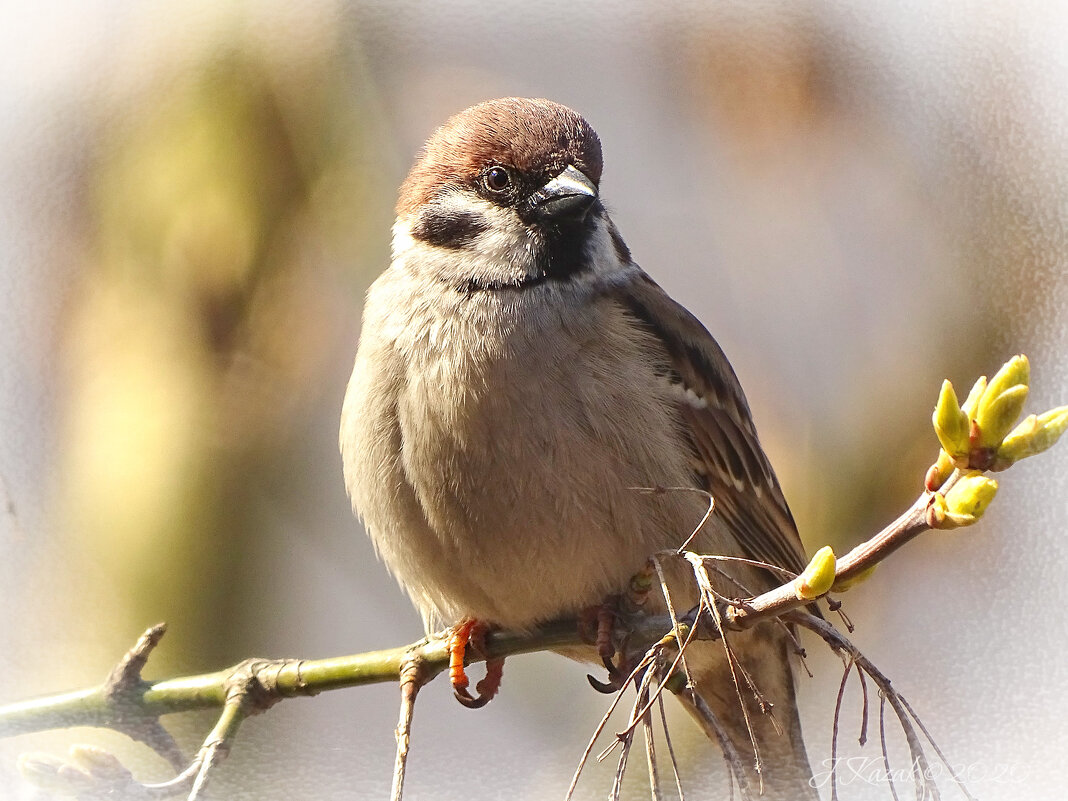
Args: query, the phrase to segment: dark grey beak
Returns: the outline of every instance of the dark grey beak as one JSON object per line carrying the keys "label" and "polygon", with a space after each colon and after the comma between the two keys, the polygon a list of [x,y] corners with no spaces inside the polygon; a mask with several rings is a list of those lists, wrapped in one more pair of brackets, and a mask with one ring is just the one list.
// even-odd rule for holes
{"label": "dark grey beak", "polygon": [[542,221],[560,222],[566,220],[578,221],[583,218],[598,195],[597,188],[585,174],[570,164],[559,174],[544,185],[531,196],[531,204],[535,217]]}

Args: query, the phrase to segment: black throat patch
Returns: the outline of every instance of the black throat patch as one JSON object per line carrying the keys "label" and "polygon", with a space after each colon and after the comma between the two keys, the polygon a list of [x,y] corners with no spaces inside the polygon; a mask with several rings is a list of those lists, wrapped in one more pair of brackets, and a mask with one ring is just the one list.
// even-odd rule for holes
{"label": "black throat patch", "polygon": [[599,202],[595,203],[581,220],[546,226],[541,228],[541,246],[534,251],[535,274],[543,276],[545,280],[563,281],[591,269],[588,245],[596,228],[596,224],[603,212],[603,208]]}

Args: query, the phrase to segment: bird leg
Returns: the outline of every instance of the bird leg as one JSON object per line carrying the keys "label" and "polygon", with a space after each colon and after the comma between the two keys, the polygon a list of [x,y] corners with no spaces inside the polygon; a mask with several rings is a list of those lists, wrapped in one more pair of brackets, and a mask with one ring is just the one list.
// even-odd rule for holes
{"label": "bird leg", "polygon": [[486,658],[486,675],[475,687],[477,695],[472,696],[468,690],[469,682],[465,669],[465,661],[466,649],[470,646],[482,656],[485,652],[485,636],[490,627],[483,621],[468,618],[463,620],[453,628],[450,634],[448,647],[450,659],[449,674],[455,697],[464,706],[475,709],[485,706],[498,692],[502,681],[504,657]]}
{"label": "bird leg", "polygon": [[[589,682],[595,689],[606,694],[616,692],[626,680],[641,655],[626,656],[627,620],[643,614],[653,584],[654,568],[650,561],[630,579],[627,592],[620,595],[609,596],[602,604],[586,611],[580,620],[585,634],[590,621],[596,618],[597,626],[594,641],[598,654],[609,674],[609,680],[606,684],[588,675]],[[618,649],[621,660],[615,662]],[[621,622],[623,630],[622,636],[619,631]],[[617,640],[622,642],[617,650]]]}
{"label": "bird leg", "polygon": [[[603,664],[608,672],[609,682],[602,682],[591,675],[586,676],[592,687],[600,692],[607,694],[616,692],[628,676],[615,662],[616,650],[616,622],[620,612],[620,597],[614,595],[607,598],[602,604],[587,609],[580,618],[584,636],[592,641]],[[593,637],[589,636],[591,625],[596,620],[596,629]]]}

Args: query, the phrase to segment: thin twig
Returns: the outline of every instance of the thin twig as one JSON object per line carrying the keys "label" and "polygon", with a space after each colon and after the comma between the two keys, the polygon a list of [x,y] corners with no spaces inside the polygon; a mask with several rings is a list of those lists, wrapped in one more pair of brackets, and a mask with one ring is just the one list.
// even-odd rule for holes
{"label": "thin twig", "polygon": [[912,772],[914,779],[917,800],[930,798],[934,801],[938,801],[939,795],[936,787],[928,782],[928,778],[931,774],[930,767],[920,741],[897,692],[891,688],[888,681],[886,687],[880,685],[886,695],[887,700],[897,715],[910,751]]}
{"label": "thin twig", "polygon": [[854,666],[854,662],[847,658],[840,684],[837,694],[833,717],[832,728],[831,761],[830,781],[831,785],[831,801],[837,801],[838,797],[837,786],[837,751],[841,709],[845,690],[848,678]]}
{"label": "thin twig", "polygon": [[411,728],[415,702],[419,691],[428,679],[425,669],[425,663],[416,654],[405,662],[400,672],[399,686],[401,700],[398,726],[395,732],[397,747],[390,799],[394,801],[401,801],[410,742]]}
{"label": "thin twig", "polygon": [[225,759],[229,752],[238,729],[247,715],[244,697],[240,691],[235,691],[233,697],[227,701],[216,725],[206,739],[195,761],[197,768],[194,780],[187,801],[199,801],[214,768]]}
{"label": "thin twig", "polygon": [[714,597],[710,593],[706,595],[706,590],[711,590],[711,581],[704,567],[703,561],[690,560],[694,567],[694,572],[702,593],[702,602],[713,617],[717,628],[722,634],[720,639],[726,656],[727,662],[749,738],[753,749],[754,769],[758,778],[758,794],[762,795],[764,790],[762,757],[756,735],[738,677],[739,662],[729,642],[722,615]]}
{"label": "thin twig", "polygon": [[667,748],[673,776],[678,794],[679,801],[685,801],[685,798],[678,769],[678,764],[673,747],[666,718],[666,713],[663,701],[663,695],[661,694],[656,698],[659,709],[660,718],[664,734],[665,743]]}
{"label": "thin twig", "polygon": [[885,728],[885,718],[886,696],[880,689],[880,702],[879,723],[880,741],[885,773],[890,791],[893,801],[900,801],[897,792],[890,766],[887,746],[887,742]]}
{"label": "thin twig", "polygon": [[[660,789],[660,783],[656,755],[652,722],[650,713],[646,712],[641,718],[645,743],[652,801],[663,801]],[[648,698],[649,693],[647,691],[644,697]]]}
{"label": "thin twig", "polygon": [[922,721],[905,698],[901,697],[901,702],[935,751],[940,760],[947,769],[951,777],[957,785],[961,792],[971,801],[977,801],[967,789],[959,775],[952,767],[942,751],[925,726]]}
{"label": "thin twig", "polygon": [[864,671],[856,664],[855,669],[860,682],[862,697],[862,708],[860,733],[858,739],[858,744],[862,747],[866,744],[869,713],[869,699],[866,679]]}
{"label": "thin twig", "polygon": [[[693,678],[685,659],[685,648],[682,642],[680,623],[676,612],[662,564],[658,555],[654,555],[652,559],[661,587],[671,622],[671,629],[680,645],[680,657],[682,661],[683,671],[688,683],[693,683]],[[698,626],[693,626],[689,635],[695,634]],[[685,641],[690,641],[688,636]]]}
{"label": "thin twig", "polygon": [[[621,696],[631,683],[636,683],[640,674],[644,677],[643,673],[655,659],[655,651],[651,649],[643,658],[641,662],[634,668],[617,692]],[[632,706],[628,723],[622,731],[616,733],[614,741],[597,756],[598,761],[603,761],[622,741],[624,735],[632,735],[635,727],[634,716],[636,707]],[[606,715],[610,714],[615,705],[614,703]]]}
{"label": "thin twig", "polygon": [[[797,578],[798,574],[784,567],[767,562],[743,557],[712,554],[701,554],[702,560],[710,562],[726,562],[751,566],[777,574],[788,581]],[[749,590],[734,577],[722,572],[720,574],[732,581],[743,592],[750,595]],[[680,551],[678,555],[684,555]]]}
{"label": "thin twig", "polygon": [[[622,699],[623,695],[627,688],[629,681],[623,682],[615,694],[609,707],[602,717],[581,756],[565,797],[565,801],[571,801],[582,771],[587,763],[590,755],[597,740],[605,728],[612,714]],[[636,675],[632,672],[631,676]]]}
{"label": "thin twig", "polygon": [[[623,778],[631,750],[633,746],[633,740],[636,728],[641,719],[636,711],[648,701],[649,688],[654,672],[651,668],[655,663],[655,658],[650,661],[648,666],[637,681],[636,698],[626,729],[622,732],[616,734],[617,741],[621,743],[621,752],[617,762],[617,766],[609,798],[613,801],[618,801]],[[655,764],[649,751],[651,744],[647,739],[647,755],[649,759],[650,772],[654,792],[658,793],[658,788],[655,779]]]}
{"label": "thin twig", "polygon": [[728,767],[729,779],[732,775],[738,785],[743,801],[751,801],[751,797],[748,779],[740,755],[716,715],[700,695],[691,687],[687,687],[678,694],[692,705],[697,713],[697,720],[708,737],[715,740],[719,744]]}
{"label": "thin twig", "polygon": [[789,614],[788,619],[806,627],[818,634],[835,649],[848,653],[853,659],[876,684],[897,715],[910,752],[912,770],[917,798],[937,800],[940,796],[937,786],[930,781],[931,773],[930,766],[913,722],[914,716],[910,712],[904,699],[891,685],[890,680],[847,639],[826,621],[804,612],[796,611]]}

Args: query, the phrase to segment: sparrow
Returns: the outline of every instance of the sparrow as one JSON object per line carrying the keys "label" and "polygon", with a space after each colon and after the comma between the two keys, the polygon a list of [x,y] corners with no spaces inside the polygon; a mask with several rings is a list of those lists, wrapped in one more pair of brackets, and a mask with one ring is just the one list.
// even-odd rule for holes
{"label": "sparrow", "polygon": [[[400,188],[392,241],[392,262],[367,293],[358,348],[342,411],[340,441],[347,490],[378,554],[421,612],[428,632],[459,624],[469,634],[472,622],[520,630],[589,609],[622,592],[654,553],[679,547],[707,514],[709,493],[716,506],[690,547],[697,552],[752,559],[799,573],[807,562],[797,529],[771,465],[760,444],[742,387],[722,350],[698,319],[664,292],[638,265],[599,197],[603,154],[598,136],[582,115],[545,99],[506,98],[480,103],[453,116],[432,134]],[[721,642],[695,642],[686,654],[694,682],[752,772],[754,752],[742,707],[747,708],[761,756],[764,793],[774,799],[816,799],[798,718],[790,656],[794,650],[786,627],[772,620],[731,636],[732,647],[763,699],[733,681]],[[713,579],[718,591],[730,597],[754,595],[781,584],[782,576],[748,564],[725,562]],[[668,575],[676,609],[697,601],[692,572],[681,567]],[[654,487],[700,490],[641,492]]]}

